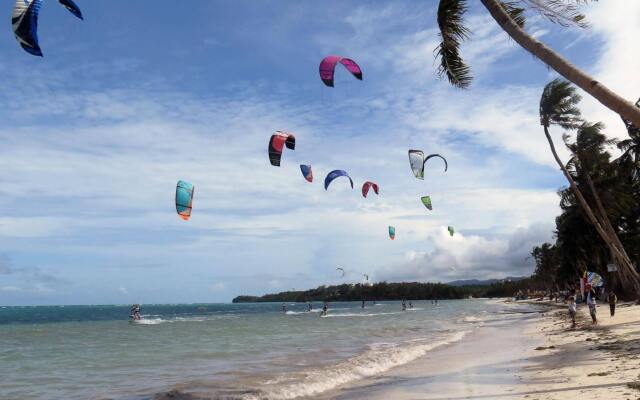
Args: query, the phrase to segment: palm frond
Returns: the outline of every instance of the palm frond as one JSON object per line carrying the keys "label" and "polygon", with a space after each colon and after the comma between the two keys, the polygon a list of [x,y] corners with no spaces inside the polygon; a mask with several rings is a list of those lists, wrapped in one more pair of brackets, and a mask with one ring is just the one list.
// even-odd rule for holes
{"label": "palm frond", "polygon": [[573,26],[577,26],[581,28],[588,28],[589,26],[584,15],[579,10],[578,4],[587,1],[573,0],[520,0],[525,3],[532,9],[536,11],[550,21],[565,27]]}
{"label": "palm frond", "polygon": [[520,28],[524,28],[526,20],[524,14],[525,8],[519,7],[517,2],[513,1],[505,1],[500,3],[503,9],[508,13],[511,18]]}
{"label": "palm frond", "polygon": [[[624,123],[630,137],[635,138],[640,138],[640,127],[635,127],[632,123],[632,122],[624,118],[622,118],[623,123]],[[640,99],[638,99],[638,100],[635,104],[635,106],[640,108]]]}
{"label": "palm frond", "polygon": [[539,111],[541,124],[546,127],[553,125],[558,125],[565,129],[576,129],[582,124],[581,113],[577,106],[581,99],[580,95],[576,91],[576,90],[569,82],[556,78],[545,86],[540,102],[540,107]]}
{"label": "palm frond", "polygon": [[435,51],[436,57],[440,59],[440,64],[438,68],[438,74],[440,77],[445,76],[452,85],[459,88],[466,88],[470,85],[472,78],[469,67],[465,64],[460,55],[460,46],[462,42],[468,39],[471,33],[468,28],[464,25],[463,16],[467,9],[466,0],[441,0],[439,4],[437,21],[440,29],[440,37],[441,41]]}

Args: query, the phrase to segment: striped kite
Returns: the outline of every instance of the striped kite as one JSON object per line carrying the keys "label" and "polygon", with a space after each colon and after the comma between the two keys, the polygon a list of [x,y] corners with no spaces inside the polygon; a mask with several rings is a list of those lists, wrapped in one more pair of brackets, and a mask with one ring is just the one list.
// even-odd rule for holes
{"label": "striped kite", "polygon": [[303,176],[308,182],[312,182],[313,180],[313,176],[312,172],[311,165],[300,165],[301,172]]}
{"label": "striped kite", "polygon": [[177,184],[175,201],[176,205],[176,209],[179,216],[184,220],[188,220],[191,216],[194,191],[194,186],[190,183],[185,181],[179,180]]}

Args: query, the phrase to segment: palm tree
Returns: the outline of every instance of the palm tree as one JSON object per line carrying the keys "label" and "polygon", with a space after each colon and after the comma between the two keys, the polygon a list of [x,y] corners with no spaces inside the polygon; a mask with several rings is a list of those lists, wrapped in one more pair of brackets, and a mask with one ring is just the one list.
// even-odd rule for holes
{"label": "palm tree", "polygon": [[[623,118],[626,127],[630,138],[622,141],[618,143],[618,148],[624,152],[621,158],[621,162],[629,162],[633,166],[634,174],[634,178],[640,177],[640,128],[636,128],[631,122]],[[640,98],[635,104],[640,109]]]}
{"label": "palm tree", "polygon": [[[633,288],[636,292],[640,292],[640,277],[632,264],[613,227],[606,212],[587,169],[581,170],[597,208],[596,214],[586,200],[573,177],[559,157],[549,132],[549,126],[556,125],[568,130],[578,129],[586,127],[581,118],[577,105],[581,98],[576,92],[575,88],[565,81],[556,79],[545,86],[540,102],[540,121],[554,158],[568,181],[572,192],[580,207],[601,238],[608,247],[612,257],[620,267],[620,274],[628,288]],[[580,153],[578,152],[571,161],[574,166],[580,166]]]}
{"label": "palm tree", "polygon": [[[575,25],[582,27],[588,26],[572,1],[554,0],[517,0],[511,1],[489,0],[480,0],[496,22],[516,43],[596,99],[605,106],[640,128],[640,110],[630,102],[618,95],[574,65],[540,41],[529,35],[524,29],[525,21],[524,12],[526,7],[538,12],[553,22],[566,26]],[[445,76],[454,87],[466,88],[470,85],[472,78],[469,67],[465,64],[460,55],[459,49],[462,42],[468,39],[471,32],[464,24],[463,16],[467,9],[465,0],[440,0],[438,10],[437,20],[440,30],[441,42],[436,50],[436,55],[440,60],[438,71],[440,76]],[[573,0],[574,4],[580,0]]]}

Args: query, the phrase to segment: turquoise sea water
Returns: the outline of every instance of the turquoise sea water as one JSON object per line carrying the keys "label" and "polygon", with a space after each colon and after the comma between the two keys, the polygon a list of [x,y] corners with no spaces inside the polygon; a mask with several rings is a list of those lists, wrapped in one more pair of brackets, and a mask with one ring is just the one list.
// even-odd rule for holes
{"label": "turquoise sea water", "polygon": [[0,307],[0,399],[151,399],[154,395],[174,389],[184,392],[228,399],[292,399],[319,394],[412,361],[435,348],[459,341],[480,321],[509,312],[509,306],[480,300],[440,301],[438,307],[426,301],[413,302],[413,310],[403,312],[399,302],[368,303],[364,310],[359,303],[332,303],[327,317],[319,317],[320,302],[314,304],[315,312],[307,312],[307,304],[287,304],[288,313],[282,313],[281,304],[228,304],[142,305],[143,323],[129,323],[128,318],[129,306]]}

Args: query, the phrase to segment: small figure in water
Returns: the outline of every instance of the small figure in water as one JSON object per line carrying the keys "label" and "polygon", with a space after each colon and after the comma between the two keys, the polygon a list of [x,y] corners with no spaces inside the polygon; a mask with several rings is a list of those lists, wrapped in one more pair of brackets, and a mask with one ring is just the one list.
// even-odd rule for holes
{"label": "small figure in water", "polygon": [[362,303],[361,308],[363,308],[364,310],[365,306],[365,300],[362,300]]}
{"label": "small figure in water", "polygon": [[406,311],[406,302],[403,298],[402,303],[402,311]]}
{"label": "small figure in water", "polygon": [[413,309],[413,306],[411,300],[409,303],[409,309]]}
{"label": "small figure in water", "polygon": [[287,311],[285,303],[282,304],[282,309],[283,313],[286,313]]}
{"label": "small figure in water", "polygon": [[311,312],[313,310],[313,306],[311,302],[309,302],[308,305],[308,312]]}
{"label": "small figure in water", "polygon": [[326,316],[328,311],[328,303],[329,302],[325,301],[323,306],[322,311],[320,314],[320,316]]}
{"label": "small figure in water", "polygon": [[436,297],[435,302],[436,307],[438,304],[438,300]]}
{"label": "small figure in water", "polygon": [[129,316],[131,320],[141,320],[140,311],[140,305],[138,304],[133,304],[130,310],[130,316]]}

